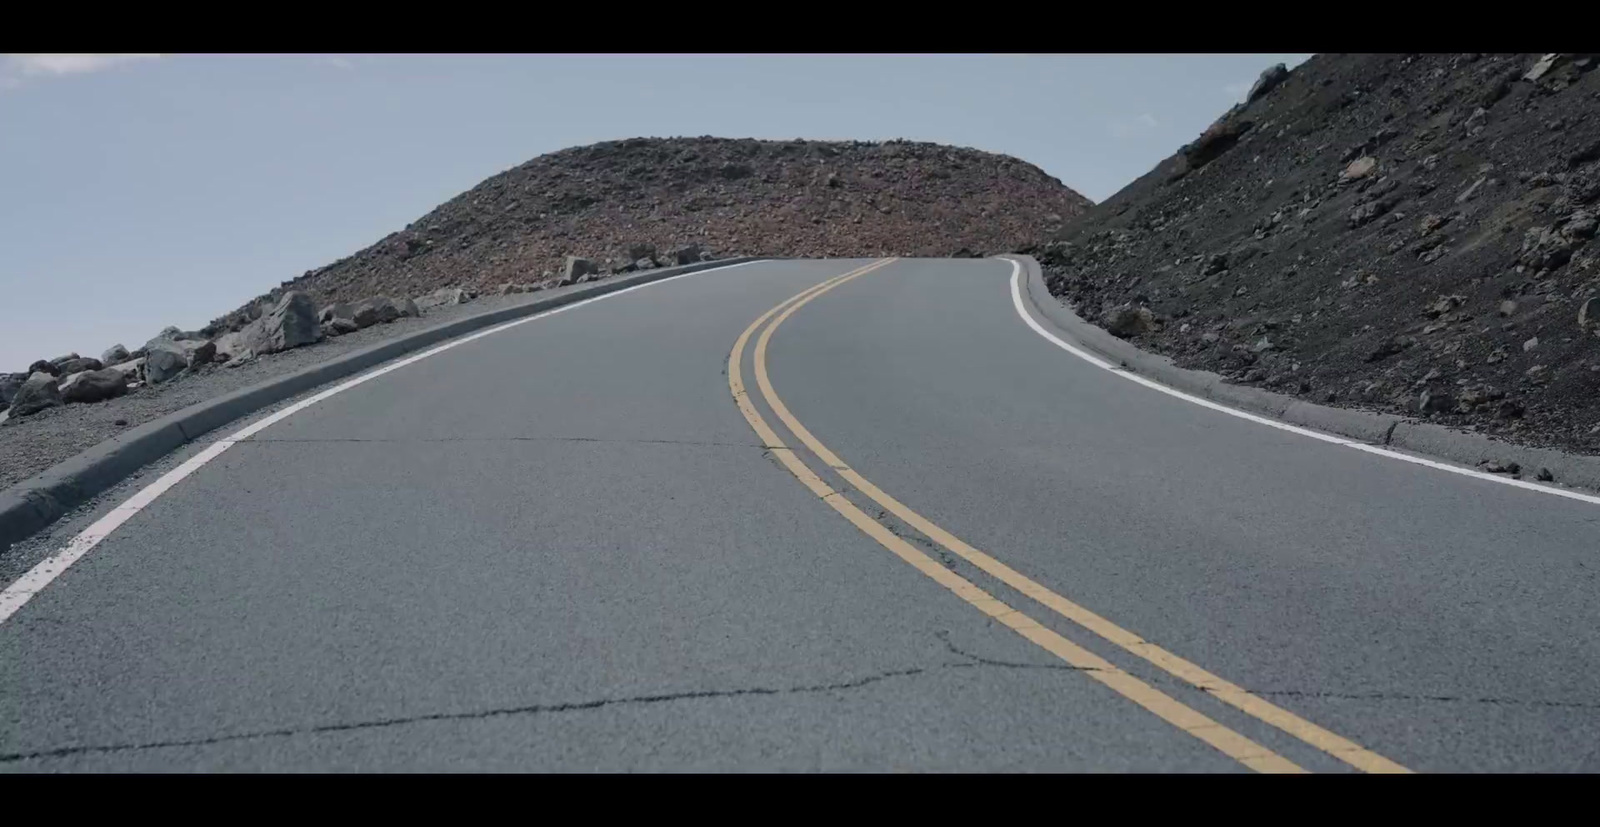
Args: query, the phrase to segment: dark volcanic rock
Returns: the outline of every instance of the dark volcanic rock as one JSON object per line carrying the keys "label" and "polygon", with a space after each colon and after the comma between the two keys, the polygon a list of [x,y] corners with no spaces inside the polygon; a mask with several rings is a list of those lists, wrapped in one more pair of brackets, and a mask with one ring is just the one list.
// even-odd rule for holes
{"label": "dark volcanic rock", "polygon": [[101,369],[104,365],[101,360],[90,357],[79,357],[63,361],[58,366],[60,376],[67,376],[86,371],[93,371]]}
{"label": "dark volcanic rock", "polygon": [[16,392],[28,378],[29,374],[23,373],[14,373],[10,374],[0,373],[0,410],[7,408]]}
{"label": "dark volcanic rock", "polygon": [[1247,103],[1255,101],[1269,93],[1290,76],[1285,64],[1280,63],[1270,67],[1262,73],[1249,91],[1246,99]]}
{"label": "dark volcanic rock", "polygon": [[11,399],[10,411],[12,416],[27,416],[47,408],[63,405],[63,401],[54,375],[42,371],[31,374],[16,391]]}
{"label": "dark volcanic rock", "polygon": [[[1316,55],[1248,103],[1229,110],[1196,141],[1031,251],[1043,263],[1049,288],[1109,327],[1101,309],[1145,305],[1157,317],[1183,321],[1138,334],[1139,345],[1173,357],[1177,364],[1239,378],[1278,376],[1277,389],[1321,402],[1416,416],[1526,444],[1600,453],[1600,325],[1593,320],[1600,295],[1600,243],[1594,241],[1600,201],[1600,74],[1574,56],[1417,54]],[[1272,351],[1255,355],[1250,349],[1270,332]],[[1493,399],[1471,388],[1500,388]]]}
{"label": "dark volcanic rock", "polygon": [[60,385],[61,398],[67,403],[80,403],[97,402],[123,395],[127,392],[126,378],[122,372],[114,368],[105,368],[76,374]]}
{"label": "dark volcanic rock", "polygon": [[158,384],[169,380],[188,367],[189,358],[187,350],[173,340],[157,339],[146,345],[146,355],[143,369],[146,381],[152,384]]}
{"label": "dark volcanic rock", "polygon": [[120,344],[116,344],[104,352],[101,358],[102,363],[107,366],[119,364],[129,361],[133,358],[125,347]]}

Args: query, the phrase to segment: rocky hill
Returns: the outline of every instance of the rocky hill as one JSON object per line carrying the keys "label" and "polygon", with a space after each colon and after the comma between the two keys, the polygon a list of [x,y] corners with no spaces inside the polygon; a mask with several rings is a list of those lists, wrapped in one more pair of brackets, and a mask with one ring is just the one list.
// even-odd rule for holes
{"label": "rocky hill", "polygon": [[789,256],[945,255],[1002,251],[1040,241],[1091,206],[1089,201],[1033,165],[1006,156],[930,143],[785,141],[706,138],[639,138],[568,149],[539,157],[490,178],[363,251],[285,283],[262,299],[273,300],[284,290],[304,290],[322,301],[354,301],[370,295],[419,296],[449,285],[481,291],[507,282],[536,284],[557,276],[567,255],[586,256],[611,269],[632,267],[641,253],[695,244],[708,253]]}
{"label": "rocky hill", "polygon": [[1323,403],[1403,413],[1536,445],[1600,453],[1600,245],[1593,242],[1600,189],[1600,76],[1595,55],[1319,55],[1292,71],[1268,70],[1249,96],[1192,143],[1033,251],[1043,262],[1052,291],[1113,332],[1190,367]]}
{"label": "rocky hill", "polygon": [[[168,326],[141,347],[111,346],[98,358],[71,353],[37,360],[18,373],[0,372],[0,446],[40,444],[52,421],[88,404],[150,413],[152,398],[222,370],[244,377],[292,350],[419,316],[433,317],[487,293],[523,293],[603,278],[613,274],[738,254],[779,256],[980,255],[1039,243],[1089,208],[1091,202],[1032,165],[1006,156],[930,143],[779,141],[703,137],[608,142],[547,154],[488,179],[364,250],[286,282],[195,332]],[[54,449],[31,454],[33,463],[2,455],[13,475],[62,456]],[[140,414],[102,418],[119,428],[145,420]],[[80,429],[79,438],[51,444],[76,447],[103,429]]]}

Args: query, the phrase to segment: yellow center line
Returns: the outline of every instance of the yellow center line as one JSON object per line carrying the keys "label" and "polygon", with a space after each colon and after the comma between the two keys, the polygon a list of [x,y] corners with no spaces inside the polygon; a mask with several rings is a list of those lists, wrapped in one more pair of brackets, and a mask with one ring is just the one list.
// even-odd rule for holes
{"label": "yellow center line", "polygon": [[[1073,602],[965,542],[882,491],[842,461],[797,420],[774,391],[766,368],[766,347],[774,331],[795,311],[826,291],[869,272],[860,269],[819,285],[779,305],[752,325],[751,331],[782,309],[758,339],[754,356],[754,373],[767,404],[790,431],[822,461],[863,494],[912,527],[985,572],[1095,634],[1222,701],[1362,771],[1373,773],[1409,773],[1407,768],[1265,700]],[[746,337],[742,337],[734,350],[736,358]]]}
{"label": "yellow center line", "polygon": [[[786,445],[750,402],[741,375],[742,353],[752,334],[776,313],[784,312],[758,339],[754,356],[757,380],[767,401],[794,431],[795,423],[772,391],[765,369],[766,348],[773,330],[797,308],[829,289],[894,261],[885,259],[811,287],[764,313],[738,337],[730,354],[728,372],[730,388],[739,410],[775,457],[815,494],[864,533],[963,600],[1109,688],[1175,726],[1258,772],[1303,773],[1303,768],[1147,684],[1098,655],[1070,641],[953,572],[878,523],[821,479]],[[830,452],[830,465],[842,466]]]}

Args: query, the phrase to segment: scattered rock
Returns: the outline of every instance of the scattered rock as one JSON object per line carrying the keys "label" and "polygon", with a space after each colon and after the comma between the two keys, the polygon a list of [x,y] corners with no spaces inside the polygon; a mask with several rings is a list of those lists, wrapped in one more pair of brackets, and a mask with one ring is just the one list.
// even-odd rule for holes
{"label": "scattered rock", "polygon": [[1387,199],[1380,199],[1362,204],[1351,211],[1348,216],[1348,222],[1351,228],[1359,228],[1382,216],[1392,208],[1394,201]]}
{"label": "scattered rock", "polygon": [[1443,413],[1453,410],[1456,406],[1456,401],[1448,392],[1431,389],[1427,389],[1421,394],[1418,401],[1418,409],[1425,414]]}
{"label": "scattered rock", "polygon": [[1534,336],[1523,342],[1522,349],[1525,352],[1530,352],[1539,346],[1540,342],[1537,336]]}
{"label": "scattered rock", "polygon": [[1403,352],[1409,345],[1409,341],[1399,337],[1394,337],[1382,341],[1366,354],[1365,361],[1370,363],[1383,360],[1388,357]]}
{"label": "scattered rock", "polygon": [[64,404],[57,383],[56,375],[40,371],[31,374],[14,393],[11,399],[9,411],[12,416],[19,417],[28,416],[42,410]]}
{"label": "scattered rock", "polygon": [[566,286],[576,283],[585,276],[599,272],[592,260],[575,256],[567,256],[559,285]]}
{"label": "scattered rock", "polygon": [[1518,308],[1517,302],[1511,300],[1503,300],[1498,307],[1498,314],[1502,317],[1508,317],[1515,314]]}
{"label": "scattered rock", "polygon": [[107,370],[115,370],[122,374],[125,381],[130,383],[142,375],[143,367],[147,357],[141,357],[109,366]]}
{"label": "scattered rock", "polygon": [[355,332],[361,329],[354,320],[349,318],[338,317],[322,324],[323,331],[325,336],[336,337]]}
{"label": "scattered rock", "polygon": [[457,287],[444,288],[424,296],[416,301],[415,305],[422,310],[426,310],[437,307],[457,305],[470,301],[473,297],[467,290]]}
{"label": "scattered rock", "polygon": [[90,357],[78,357],[63,361],[57,365],[61,376],[68,376],[72,374],[88,371],[100,370],[104,365],[101,360]]}
{"label": "scattered rock", "polygon": [[1180,151],[1183,162],[1179,175],[1200,169],[1225,153],[1239,142],[1242,137],[1254,126],[1253,122],[1235,117],[1237,110],[1231,110],[1205,130],[1200,137]]}
{"label": "scattered rock", "polygon": [[1481,188],[1488,180],[1486,176],[1480,177],[1475,181],[1465,190],[1458,195],[1456,199],[1456,204],[1464,203],[1470,200],[1476,196]]}
{"label": "scattered rock", "polygon": [[364,300],[356,304],[353,309],[351,318],[359,328],[365,328],[376,324],[387,323],[401,317],[401,312],[394,302],[386,296],[376,296]]}
{"label": "scattered rock", "polygon": [[1557,53],[1549,53],[1544,55],[1538,60],[1522,75],[1522,79],[1531,82],[1536,82],[1550,72],[1559,62],[1561,55]]}
{"label": "scattered rock", "polygon": [[672,261],[679,266],[695,263],[701,260],[701,250],[699,245],[695,244],[689,244],[674,249],[669,254]]}
{"label": "scattered rock", "polygon": [[[319,341],[325,336],[315,304],[307,294],[299,291],[289,291],[266,313],[240,330],[215,339],[216,352],[226,356],[231,367],[241,360],[283,351]],[[155,353],[153,349],[146,365],[147,377],[154,363]]]}
{"label": "scattered rock", "polygon": [[1147,307],[1124,305],[1107,311],[1102,318],[1102,327],[1119,338],[1129,338],[1136,335],[1153,332],[1160,329],[1153,313]]}
{"label": "scattered rock", "polygon": [[1451,311],[1465,303],[1465,297],[1460,295],[1449,295],[1440,297],[1426,309],[1425,314],[1430,318],[1436,318]]}
{"label": "scattered rock", "polygon": [[192,369],[213,362],[217,354],[217,347],[214,341],[202,341],[186,340],[178,343],[187,351],[188,360],[187,365]]}
{"label": "scattered rock", "polygon": [[163,383],[170,380],[188,367],[189,359],[188,351],[175,341],[166,339],[157,339],[146,345],[146,354],[143,365],[145,381],[153,385]]}
{"label": "scattered rock", "polygon": [[638,271],[642,271],[656,268],[656,262],[652,259],[647,257],[645,258],[641,258],[634,262],[634,269]]}
{"label": "scattered rock", "polygon": [[338,319],[354,319],[354,307],[347,303],[339,302],[323,307],[318,316],[319,322],[326,324]]}
{"label": "scattered rock", "polygon": [[1269,93],[1290,76],[1285,64],[1279,63],[1262,72],[1247,94],[1246,99],[1247,103],[1253,102]]}
{"label": "scattered rock", "polygon": [[1340,182],[1354,182],[1368,177],[1376,169],[1377,159],[1371,156],[1363,156],[1349,163],[1339,176]]}
{"label": "scattered rock", "polygon": [[11,373],[9,374],[0,374],[0,409],[7,407],[16,392],[29,377],[29,373]]}
{"label": "scattered rock", "polygon": [[1552,472],[1547,467],[1540,467],[1536,474],[1536,480],[1544,482],[1553,482],[1555,478]]}
{"label": "scattered rock", "polygon": [[119,343],[106,350],[102,355],[101,362],[107,366],[111,366],[123,363],[129,361],[133,358],[125,347]]}
{"label": "scattered rock", "polygon": [[92,403],[124,395],[127,391],[127,381],[123,372],[114,367],[80,372],[68,377],[59,387],[61,400],[68,403]]}

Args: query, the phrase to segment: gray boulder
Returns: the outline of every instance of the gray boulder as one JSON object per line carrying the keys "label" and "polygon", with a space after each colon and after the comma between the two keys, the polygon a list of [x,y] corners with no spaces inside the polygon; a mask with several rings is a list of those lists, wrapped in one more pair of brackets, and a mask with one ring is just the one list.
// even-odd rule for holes
{"label": "gray boulder", "polygon": [[146,381],[153,385],[163,383],[170,380],[189,366],[189,352],[174,340],[158,339],[146,344],[146,354],[144,364],[144,373]]}
{"label": "gray boulder", "polygon": [[217,353],[217,347],[215,342],[202,340],[198,341],[192,340],[184,340],[179,342],[180,347],[184,347],[188,357],[188,365],[191,369],[214,361]]}
{"label": "gray boulder", "polygon": [[468,291],[461,288],[443,288],[420,298],[414,304],[421,310],[425,310],[445,306],[451,306],[461,304],[471,300],[473,296]]}
{"label": "gray boulder", "polygon": [[145,357],[140,357],[128,361],[109,366],[106,370],[115,370],[122,374],[127,382],[135,381],[141,375],[146,359]]}
{"label": "gray boulder", "polygon": [[1247,103],[1252,102],[1266,95],[1288,78],[1289,72],[1285,64],[1280,63],[1269,68],[1262,73],[1247,94]]}
{"label": "gray boulder", "polygon": [[47,373],[53,376],[58,376],[60,372],[59,368],[47,360],[38,360],[30,365],[26,373],[30,375],[33,373],[42,372]]}
{"label": "gray boulder", "polygon": [[422,314],[416,303],[411,298],[403,298],[396,305],[399,311],[401,317],[418,317]]}
{"label": "gray boulder", "polygon": [[352,319],[354,315],[354,308],[348,303],[339,302],[331,305],[325,306],[320,312],[318,318],[321,323],[326,324],[338,318],[347,319]]}
{"label": "gray boulder", "polygon": [[654,269],[658,266],[654,259],[646,257],[638,259],[634,264],[635,269],[640,271]]}
{"label": "gray boulder", "polygon": [[75,351],[49,360],[52,365],[59,368],[65,363],[81,358]]}
{"label": "gray boulder", "polygon": [[120,364],[129,361],[133,358],[125,347],[119,343],[106,350],[102,355],[101,360],[104,365],[109,366]]}
{"label": "gray boulder", "polygon": [[559,284],[563,286],[578,283],[578,280],[587,275],[598,273],[598,269],[593,261],[589,259],[575,256],[567,256]]}
{"label": "gray boulder", "polygon": [[57,365],[61,376],[65,376],[86,371],[98,370],[104,367],[101,360],[90,357],[80,357],[65,361]]}
{"label": "gray boulder", "polygon": [[6,408],[17,391],[27,379],[30,374],[22,373],[0,374],[0,409]]}
{"label": "gray boulder", "polygon": [[1102,319],[1102,327],[1113,335],[1123,339],[1136,335],[1160,330],[1151,310],[1141,306],[1137,307],[1127,304],[1107,310]]}
{"label": "gray boulder", "polygon": [[218,351],[228,356],[230,361],[279,352],[319,341],[324,337],[315,305],[310,296],[300,291],[290,291],[269,311],[237,332],[220,337],[215,343]]}
{"label": "gray boulder", "polygon": [[621,256],[622,260],[631,262],[646,258],[654,259],[657,253],[657,249],[655,245],[646,243],[635,243],[629,245],[625,251],[625,255]]}
{"label": "gray boulder", "polygon": [[164,339],[173,341],[196,340],[205,338],[202,334],[196,331],[185,331],[170,325],[160,331],[154,339]]}
{"label": "gray boulder", "polygon": [[701,250],[698,244],[689,244],[676,248],[669,253],[670,260],[679,265],[685,265],[695,263],[701,260]]}
{"label": "gray boulder", "polygon": [[62,400],[68,403],[91,403],[124,395],[127,391],[127,379],[121,371],[113,367],[76,373],[60,384],[59,389]]}
{"label": "gray boulder", "polygon": [[335,337],[354,332],[360,329],[353,319],[341,317],[337,317],[323,323],[322,326],[325,336]]}
{"label": "gray boulder", "polygon": [[354,308],[352,318],[359,328],[365,328],[376,324],[389,322],[401,316],[400,311],[393,301],[385,296],[375,296],[359,302]]}
{"label": "gray boulder", "polygon": [[11,400],[10,412],[12,416],[27,416],[42,410],[64,404],[57,383],[56,376],[41,371],[32,373],[17,390]]}

